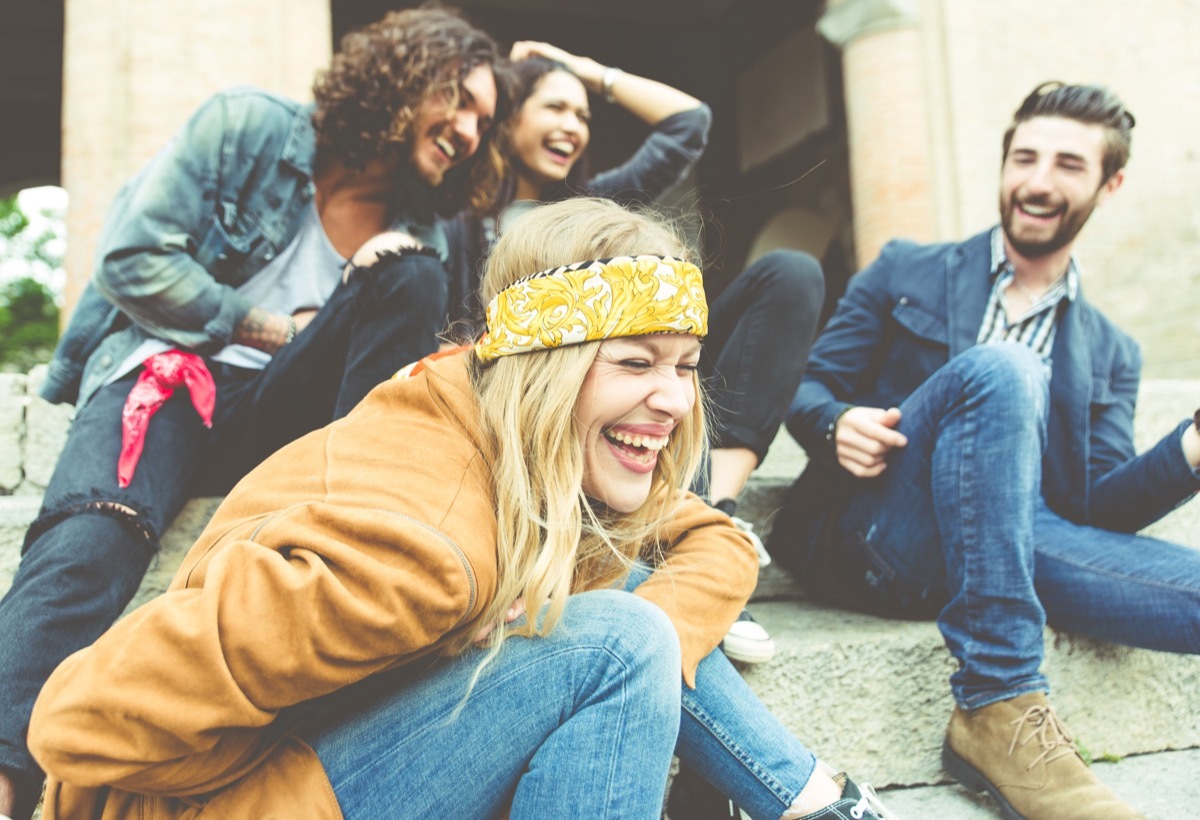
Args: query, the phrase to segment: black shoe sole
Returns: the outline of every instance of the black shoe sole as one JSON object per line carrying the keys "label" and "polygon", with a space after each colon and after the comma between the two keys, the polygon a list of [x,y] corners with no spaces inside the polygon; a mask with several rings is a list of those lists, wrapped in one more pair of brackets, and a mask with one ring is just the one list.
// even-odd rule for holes
{"label": "black shoe sole", "polygon": [[987,792],[996,800],[1007,820],[1025,820],[1024,816],[1017,812],[992,783],[981,773],[957,754],[950,746],[948,741],[943,741],[942,764],[944,769],[956,780],[964,786],[977,792]]}

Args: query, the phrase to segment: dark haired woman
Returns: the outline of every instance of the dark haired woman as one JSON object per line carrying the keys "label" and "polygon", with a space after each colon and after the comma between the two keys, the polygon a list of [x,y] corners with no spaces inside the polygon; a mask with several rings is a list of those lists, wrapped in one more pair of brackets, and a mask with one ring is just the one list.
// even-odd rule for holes
{"label": "dark haired woman", "polygon": [[[451,324],[469,336],[481,319],[476,291],[483,262],[498,232],[528,205],[584,194],[609,198],[623,204],[649,205],[688,175],[704,151],[711,119],[708,106],[677,88],[575,55],[547,43],[520,41],[511,49],[514,79],[512,116],[500,128],[499,142],[507,145],[508,174],[493,208],[484,216],[461,215],[448,223]],[[752,535],[763,565],[771,560],[749,524],[736,516],[737,499],[752,472],[765,457],[801,378],[824,298],[824,279],[817,261],[803,252],[781,250],[760,257],[711,301],[711,332],[705,343],[702,367],[714,406],[710,467],[699,476],[697,490]],[[587,172],[586,151],[592,141],[591,104],[593,97],[620,106],[652,127],[648,137],[624,163],[595,175]],[[731,658],[743,663],[762,663],[772,658],[776,647],[766,630],[746,612],[731,628],[722,647]]]}

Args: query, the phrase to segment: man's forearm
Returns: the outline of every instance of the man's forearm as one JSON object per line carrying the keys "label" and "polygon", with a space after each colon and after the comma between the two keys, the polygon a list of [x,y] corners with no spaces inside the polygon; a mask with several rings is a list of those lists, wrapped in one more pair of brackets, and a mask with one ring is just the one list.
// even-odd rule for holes
{"label": "man's forearm", "polygon": [[235,343],[251,347],[273,354],[292,340],[297,330],[294,318],[284,314],[277,314],[255,307],[250,310],[242,321],[236,326],[231,341]]}

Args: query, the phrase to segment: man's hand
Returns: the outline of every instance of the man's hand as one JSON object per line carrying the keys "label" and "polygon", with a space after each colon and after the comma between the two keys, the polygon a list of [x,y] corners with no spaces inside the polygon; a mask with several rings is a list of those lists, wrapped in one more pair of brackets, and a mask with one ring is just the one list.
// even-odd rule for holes
{"label": "man's hand", "polygon": [[855,477],[866,478],[877,476],[886,469],[886,457],[890,450],[907,444],[907,438],[895,429],[900,422],[901,414],[898,408],[851,407],[838,420],[834,433],[834,438],[838,462]]}

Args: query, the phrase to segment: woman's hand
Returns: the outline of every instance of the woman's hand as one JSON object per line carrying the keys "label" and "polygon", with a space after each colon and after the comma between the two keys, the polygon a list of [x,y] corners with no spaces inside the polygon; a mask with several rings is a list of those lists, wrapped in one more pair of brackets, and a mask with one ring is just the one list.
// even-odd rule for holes
{"label": "woman's hand", "polygon": [[592,93],[600,93],[605,67],[591,58],[577,56],[551,44],[537,41],[519,41],[514,43],[509,55],[512,62],[517,62],[532,57],[541,57],[563,64],[584,83]]}
{"label": "woman's hand", "polygon": [[590,58],[577,56],[548,43],[533,41],[517,41],[510,50],[510,59],[515,62],[534,56],[539,56],[562,63],[593,93],[605,96],[651,126],[674,114],[699,107],[702,103],[696,98],[666,84],[627,72],[614,70],[608,90],[603,87],[606,74],[610,69]]}
{"label": "woman's hand", "polygon": [[[506,612],[505,617],[505,624],[510,624],[525,613],[525,606],[523,598],[519,598],[512,603]],[[483,625],[477,633],[474,639],[475,645],[482,645],[495,629],[495,623]]]}

